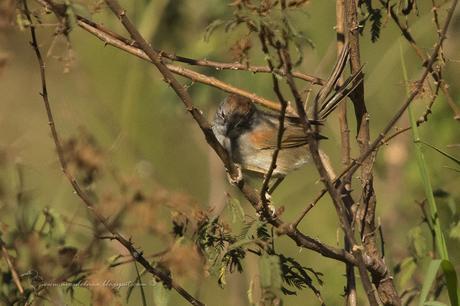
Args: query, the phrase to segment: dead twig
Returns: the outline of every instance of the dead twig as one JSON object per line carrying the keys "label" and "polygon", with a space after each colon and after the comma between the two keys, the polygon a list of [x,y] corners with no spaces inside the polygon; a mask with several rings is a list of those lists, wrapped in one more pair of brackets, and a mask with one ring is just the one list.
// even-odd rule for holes
{"label": "dead twig", "polygon": [[16,270],[16,269],[13,264],[5,245],[4,241],[0,238],[0,243],[2,254],[9,268],[10,269],[14,284],[15,284],[20,294],[23,295],[24,293],[24,289],[20,281],[20,279],[19,275]]}

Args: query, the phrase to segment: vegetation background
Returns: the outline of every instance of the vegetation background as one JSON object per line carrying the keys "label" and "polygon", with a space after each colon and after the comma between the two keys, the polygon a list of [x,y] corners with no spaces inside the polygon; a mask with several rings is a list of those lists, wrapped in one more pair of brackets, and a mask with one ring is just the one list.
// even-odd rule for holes
{"label": "vegetation background", "polygon": [[[210,305],[249,305],[247,290],[251,287],[257,296],[257,256],[249,254],[243,263],[244,272],[227,275],[226,289],[219,288],[216,277],[200,271],[201,258],[190,245],[173,243],[171,221],[180,213],[197,215],[199,211],[223,209],[223,218],[232,225],[231,211],[226,204],[230,196],[239,199],[246,214],[256,219],[254,211],[226,180],[223,168],[202,137],[201,132],[157,71],[136,58],[104,44],[80,29],[72,28],[69,43],[61,36],[53,37],[52,17],[43,17],[43,25],[38,31],[42,51],[46,56],[49,92],[57,127],[66,145],[66,156],[106,216],[115,216],[124,207],[119,230],[131,238],[148,256],[175,247],[174,251],[161,254],[161,262],[171,268],[181,284]],[[122,260],[113,256],[127,253],[115,241],[94,239],[98,227],[74,193],[60,170],[41,101],[39,72],[27,29],[19,24],[14,1],[5,0],[0,3],[0,225],[1,239],[11,247],[20,274],[39,268],[42,275],[59,275],[66,271],[65,256],[76,251],[78,255],[91,248],[84,267],[94,269],[88,279],[111,279],[118,282],[134,281],[137,274],[132,262],[106,270],[107,264]],[[420,208],[425,196],[416,162],[410,133],[404,133],[387,144],[378,154],[375,175],[379,222],[384,233],[386,262],[395,271],[396,285],[401,290],[421,287],[431,251],[431,237]],[[242,29],[227,33],[218,27],[205,41],[206,27],[217,19],[229,19],[233,10],[228,1],[166,0],[120,1],[146,38],[157,48],[188,57],[212,59],[228,62],[237,60]],[[365,28],[361,40],[362,59],[365,64],[365,93],[371,121],[371,140],[377,135],[404,99],[406,88],[401,67],[400,48],[401,43],[411,79],[416,79],[421,71],[420,62],[387,15],[382,17],[380,38],[372,43],[369,27]],[[296,69],[326,78],[336,59],[335,2],[313,0],[291,14],[295,24],[313,44],[302,49],[303,63]],[[458,272],[460,264],[459,172],[451,169],[455,164],[435,150],[424,146],[425,153],[451,258]],[[305,265],[323,273],[321,293],[327,305],[343,305],[344,265],[307,250],[300,250],[288,237],[275,237],[277,249]],[[289,175],[273,196],[273,203],[284,206],[283,219],[293,220],[321,189],[314,165],[307,166]],[[422,140],[458,158],[460,145],[459,121],[442,94],[437,98],[428,122],[420,127]],[[325,196],[301,223],[301,230],[331,245],[342,245],[337,218],[329,198]],[[73,299],[56,289],[48,300],[60,299],[71,304],[142,304],[138,288],[126,301],[127,287],[122,287],[117,294],[106,288],[76,288]],[[458,7],[444,47],[444,55],[449,61],[444,72],[452,98],[460,105],[460,11]],[[238,71],[219,71],[208,68],[193,68],[276,101],[269,75]],[[437,39],[431,11],[431,1],[417,1],[418,13],[407,16],[413,34],[423,49],[430,50]],[[216,89],[183,79],[198,107],[211,119],[216,108],[226,94]],[[322,131],[329,139],[320,144],[340,170],[340,135],[337,118],[333,113]],[[125,33],[116,18],[98,1],[79,1],[97,12],[92,17],[118,33]],[[319,305],[312,292],[305,290],[283,298],[285,305]],[[6,297],[13,289],[6,262],[0,260],[0,289]],[[266,64],[257,41],[252,39],[249,54],[251,64]],[[413,104],[415,114],[422,114],[431,95],[427,92]],[[186,305],[177,294],[171,293],[170,305]],[[147,301],[153,301],[153,286],[146,286]],[[403,127],[409,125],[406,113],[396,126]],[[438,1],[443,18],[448,1]],[[350,119],[353,136],[355,131],[354,121]],[[440,299],[446,302],[448,296],[444,293]]]}

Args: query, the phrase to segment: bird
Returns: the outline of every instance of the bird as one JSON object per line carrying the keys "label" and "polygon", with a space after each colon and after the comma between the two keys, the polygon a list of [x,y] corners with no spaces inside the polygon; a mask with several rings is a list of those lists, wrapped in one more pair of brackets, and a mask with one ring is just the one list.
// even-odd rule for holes
{"label": "bird", "polygon": [[[235,94],[231,94],[225,98],[216,112],[213,124],[213,131],[218,141],[226,150],[234,163],[238,164],[241,168],[247,172],[264,175],[268,172],[273,156],[274,151],[277,147],[277,141],[279,126],[279,115],[258,109],[248,98]],[[307,147],[308,139],[299,118],[286,116],[284,123],[284,132],[273,178],[282,177],[306,164],[309,159]],[[310,124],[322,124],[318,121],[311,121]],[[325,139],[323,135],[317,135],[317,139]]]}
{"label": "bird", "polygon": [[[280,113],[270,112],[257,108],[249,98],[236,94],[229,94],[219,106],[215,114],[212,127],[214,134],[219,142],[229,154],[233,162],[237,164],[243,171],[261,176],[265,176],[269,170],[272,162],[274,152],[278,146],[278,140]],[[271,191],[283,180],[285,176],[306,164],[309,160],[308,144],[309,140],[299,117],[285,115],[284,130],[275,169],[273,170],[272,177],[277,179]],[[311,125],[322,125],[327,117],[357,86],[362,80],[361,69],[349,77],[340,87],[336,83],[343,70],[349,53],[345,51],[340,58],[329,80],[319,92],[315,100],[317,104],[316,120],[309,120]],[[328,139],[324,135],[314,134],[317,140]]]}

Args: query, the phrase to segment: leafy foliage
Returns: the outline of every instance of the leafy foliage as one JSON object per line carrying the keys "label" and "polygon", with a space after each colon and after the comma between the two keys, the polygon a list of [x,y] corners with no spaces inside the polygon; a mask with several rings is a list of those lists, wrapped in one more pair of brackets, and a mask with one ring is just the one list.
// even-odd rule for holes
{"label": "leafy foliage", "polygon": [[371,25],[370,27],[371,39],[372,42],[376,42],[379,39],[382,25],[381,21],[382,15],[381,9],[377,9],[373,7],[371,0],[360,0],[358,4],[361,9],[362,18],[359,23],[361,34],[366,26],[366,23],[369,21]]}

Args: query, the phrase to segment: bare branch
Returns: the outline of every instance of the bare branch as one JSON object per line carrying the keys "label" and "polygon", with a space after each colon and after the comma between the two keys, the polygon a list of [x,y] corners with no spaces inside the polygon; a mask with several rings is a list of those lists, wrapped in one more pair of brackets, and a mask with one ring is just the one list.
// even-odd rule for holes
{"label": "bare branch", "polygon": [[21,295],[24,294],[24,289],[20,281],[19,275],[18,274],[13,264],[5,245],[4,241],[0,238],[0,246],[2,254],[9,268],[10,269],[14,284],[15,284],[18,290]]}

